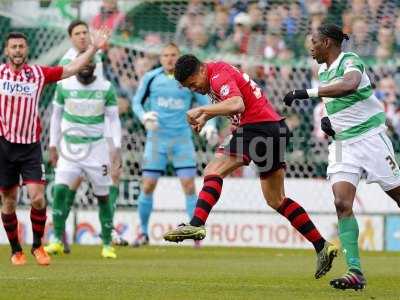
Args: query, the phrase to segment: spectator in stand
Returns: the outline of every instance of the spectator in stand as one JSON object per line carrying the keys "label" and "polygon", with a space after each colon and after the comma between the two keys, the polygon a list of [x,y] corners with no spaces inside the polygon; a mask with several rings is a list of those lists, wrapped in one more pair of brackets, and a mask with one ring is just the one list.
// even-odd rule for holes
{"label": "spectator in stand", "polygon": [[280,10],[276,7],[271,7],[267,14],[267,21],[266,19],[267,26],[267,32],[270,33],[278,34],[282,34],[282,25],[283,19]]}
{"label": "spectator in stand", "polygon": [[224,42],[231,38],[230,36],[232,33],[232,28],[229,21],[229,9],[224,6],[217,6],[215,16],[214,25],[211,29],[210,39],[209,40],[210,44],[213,48],[218,49],[222,48]]}
{"label": "spectator in stand", "polygon": [[348,42],[344,44],[346,51],[350,51],[354,52],[363,57],[372,57],[375,53],[376,49],[376,45],[372,41],[368,31],[367,32],[368,27],[368,23],[366,19],[362,17],[353,19],[352,29],[352,33]]}
{"label": "spectator in stand", "polygon": [[249,45],[251,33],[251,21],[250,16],[246,13],[240,13],[235,16],[234,22],[234,27],[232,37],[231,39],[227,40],[223,44],[221,51],[225,51],[234,53],[239,54],[247,54],[249,49]]}
{"label": "spectator in stand", "polygon": [[382,101],[387,118],[388,124],[388,128],[400,135],[400,113],[399,109],[398,96],[396,92],[396,84],[394,78],[391,76],[385,76],[380,80],[378,84],[378,88],[375,93],[378,99]]}
{"label": "spectator in stand", "polygon": [[125,14],[118,9],[118,5],[117,0],[103,0],[100,8],[100,12],[95,16],[93,18],[90,22],[91,28],[98,29],[105,27],[109,28],[110,30],[114,31],[121,25],[125,22]]}
{"label": "spectator in stand", "polygon": [[378,46],[376,50],[375,55],[378,60],[384,61],[388,59],[392,58],[393,54],[394,46],[394,35],[392,29],[388,27],[381,26],[379,30],[377,40]]}
{"label": "spectator in stand", "polygon": [[192,52],[207,51],[209,47],[209,38],[203,25],[198,24],[196,25],[191,27],[187,29],[186,33],[187,45],[186,45]]}
{"label": "spectator in stand", "polygon": [[398,16],[395,23],[395,38],[394,36],[395,42],[395,47],[394,47],[396,52],[399,53],[400,51],[400,8],[398,11]]}
{"label": "spectator in stand", "polygon": [[260,34],[264,33],[266,28],[265,23],[263,17],[263,12],[257,2],[252,4],[250,4],[247,11],[251,21],[252,31],[255,32],[260,33]]}
{"label": "spectator in stand", "polygon": [[187,31],[191,28],[197,25],[200,25],[204,27],[206,32],[212,23],[214,18],[213,14],[208,13],[208,9],[203,5],[203,1],[195,0],[191,0],[188,5],[185,14],[182,15],[177,25],[176,30],[175,39],[178,44],[182,45],[186,45],[190,43],[188,40]]}
{"label": "spectator in stand", "polygon": [[352,29],[355,18],[360,18],[358,17],[366,16],[368,11],[368,8],[365,0],[353,0],[348,2],[348,7],[342,16],[343,30],[343,32],[350,33],[352,32]]}
{"label": "spectator in stand", "polygon": [[281,36],[279,33],[271,32],[266,34],[265,39],[264,53],[264,57],[268,59],[272,59],[277,58],[278,54],[283,50],[285,49],[285,44]]}

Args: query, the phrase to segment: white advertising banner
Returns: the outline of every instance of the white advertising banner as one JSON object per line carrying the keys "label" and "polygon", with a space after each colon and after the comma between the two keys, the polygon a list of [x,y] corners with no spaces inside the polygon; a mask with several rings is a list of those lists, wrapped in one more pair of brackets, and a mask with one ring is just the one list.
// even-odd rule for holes
{"label": "white advertising banner", "polygon": [[[274,211],[267,206],[261,191],[259,179],[255,178],[228,178],[224,180],[221,197],[214,209],[220,211],[270,212]],[[308,212],[329,213],[335,213],[334,201],[330,185],[328,181],[321,179],[286,179],[285,186],[286,195],[300,203]],[[354,207],[355,213],[400,213],[399,207],[380,188],[377,184],[367,184],[362,180],[358,187]],[[154,207],[157,209],[168,210],[183,209],[185,200],[178,178],[161,178],[154,195]],[[201,189],[203,179],[199,178],[196,181],[197,192]]]}
{"label": "white advertising banner", "polygon": [[[311,244],[300,235],[290,224],[287,220],[277,213],[227,213],[217,212],[210,215],[207,225],[207,236],[202,245],[226,246],[267,247],[298,248],[312,248]],[[357,217],[360,229],[360,245],[362,249],[371,250],[383,250],[383,217],[361,215]],[[162,236],[167,231],[177,226],[180,222],[185,221],[187,217],[184,212],[156,211],[151,216],[149,227],[150,242],[154,245],[172,245],[163,240]],[[97,211],[92,210],[88,211],[78,211],[76,217],[76,243],[93,245],[101,243],[100,234],[101,230]],[[137,212],[124,210],[116,212],[114,223],[119,233],[131,243],[140,231]],[[329,214],[318,214],[310,216],[325,238],[338,244],[337,229],[337,219],[335,215]],[[20,237],[21,243],[30,244],[32,239],[29,210],[18,210]],[[45,241],[49,239],[53,233],[51,218],[51,213],[49,212],[49,219],[46,229]],[[73,234],[73,213],[67,223],[67,234],[70,241]],[[0,230],[0,243],[7,244],[7,239],[3,227]],[[184,243],[190,245],[191,241]]]}

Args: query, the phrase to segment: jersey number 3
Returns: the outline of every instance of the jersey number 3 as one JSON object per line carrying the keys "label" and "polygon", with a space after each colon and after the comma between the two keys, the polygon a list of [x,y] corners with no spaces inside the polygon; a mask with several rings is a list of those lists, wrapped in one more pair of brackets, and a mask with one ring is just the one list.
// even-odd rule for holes
{"label": "jersey number 3", "polygon": [[262,97],[262,93],[261,89],[257,84],[257,83],[250,79],[250,77],[247,73],[243,73],[243,77],[246,82],[249,82],[251,88],[253,93],[257,99],[261,98]]}

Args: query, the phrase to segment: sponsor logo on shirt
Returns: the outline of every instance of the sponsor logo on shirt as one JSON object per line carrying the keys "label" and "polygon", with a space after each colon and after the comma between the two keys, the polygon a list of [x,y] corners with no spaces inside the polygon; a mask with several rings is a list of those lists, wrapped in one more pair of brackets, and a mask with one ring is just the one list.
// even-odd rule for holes
{"label": "sponsor logo on shirt", "polygon": [[160,107],[173,110],[177,110],[184,109],[185,105],[183,100],[179,98],[173,98],[169,97],[169,98],[162,97],[158,97],[157,100],[157,105]]}
{"label": "sponsor logo on shirt", "polygon": [[0,93],[3,94],[11,96],[33,96],[37,88],[37,86],[33,83],[16,82],[8,80],[1,80],[0,78]]}
{"label": "sponsor logo on shirt", "polygon": [[220,89],[220,95],[224,97],[228,95],[230,90],[229,85],[222,85]]}

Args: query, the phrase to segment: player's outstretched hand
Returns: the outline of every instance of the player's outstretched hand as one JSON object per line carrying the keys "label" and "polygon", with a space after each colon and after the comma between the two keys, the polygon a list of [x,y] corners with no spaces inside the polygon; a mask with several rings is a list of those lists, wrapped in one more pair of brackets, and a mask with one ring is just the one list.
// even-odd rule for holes
{"label": "player's outstretched hand", "polygon": [[308,99],[309,97],[307,90],[294,90],[289,92],[285,95],[285,96],[283,100],[284,102],[287,106],[291,106],[294,100],[299,99],[299,100]]}
{"label": "player's outstretched hand", "polygon": [[[200,107],[196,107],[191,109],[186,112],[187,118],[188,123],[191,125],[195,126],[199,125],[199,120],[198,120],[201,116],[202,115],[202,111]],[[203,125],[204,127],[204,124]]]}
{"label": "player's outstretched hand", "polygon": [[92,32],[91,37],[92,35],[92,42],[93,46],[97,49],[102,49],[106,48],[107,44],[108,41],[111,35],[111,31],[110,29],[106,27],[99,28],[101,29]]}
{"label": "player's outstretched hand", "polygon": [[50,147],[49,150],[49,159],[50,163],[54,169],[57,166],[58,156],[57,148],[55,147]]}

